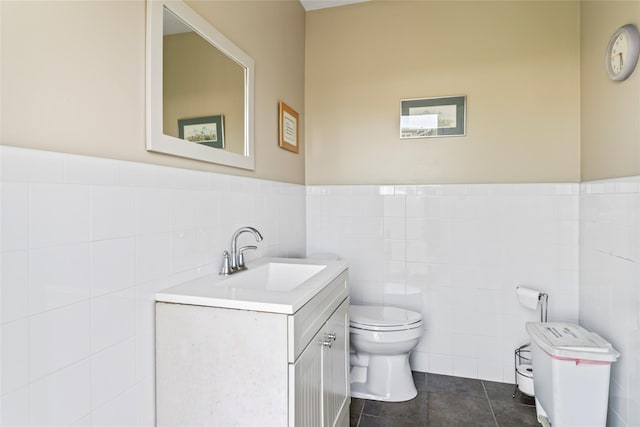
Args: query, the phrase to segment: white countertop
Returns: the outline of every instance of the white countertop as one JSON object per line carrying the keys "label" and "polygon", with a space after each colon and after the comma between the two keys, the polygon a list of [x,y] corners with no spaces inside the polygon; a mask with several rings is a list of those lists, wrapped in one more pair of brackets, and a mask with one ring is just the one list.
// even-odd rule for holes
{"label": "white countertop", "polygon": [[[156,301],[160,302],[237,309],[288,314],[293,314],[335,278],[348,268],[344,261],[313,259],[276,258],[261,258],[247,263],[248,270],[226,276],[222,276],[215,274],[205,276],[177,285],[156,293]],[[301,264],[325,267],[293,289],[285,291],[276,291],[265,289],[237,286],[243,276],[260,266],[269,263]]]}

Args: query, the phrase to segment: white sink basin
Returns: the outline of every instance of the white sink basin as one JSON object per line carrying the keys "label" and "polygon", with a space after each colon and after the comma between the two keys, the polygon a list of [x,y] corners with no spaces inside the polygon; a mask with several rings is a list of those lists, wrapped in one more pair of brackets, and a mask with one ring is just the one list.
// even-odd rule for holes
{"label": "white sink basin", "polygon": [[196,305],[214,307],[291,314],[298,310],[335,278],[347,269],[347,265],[342,261],[311,259],[271,258],[263,258],[247,263],[248,269],[229,276],[220,276],[216,273],[200,277],[156,293],[156,301],[161,302]]}
{"label": "white sink basin", "polygon": [[220,285],[231,286],[236,288],[247,289],[264,290],[275,292],[289,292],[305,282],[326,267],[326,265],[302,264],[274,262],[269,262],[258,267],[237,273],[221,282]]}

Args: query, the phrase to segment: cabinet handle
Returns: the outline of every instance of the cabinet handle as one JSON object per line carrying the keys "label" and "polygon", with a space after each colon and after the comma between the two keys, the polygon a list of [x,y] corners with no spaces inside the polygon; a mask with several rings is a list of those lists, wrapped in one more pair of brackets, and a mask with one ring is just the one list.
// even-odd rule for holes
{"label": "cabinet handle", "polygon": [[337,336],[336,337],[336,333],[329,333],[328,335],[327,333],[327,338],[332,339],[330,340],[335,341]]}
{"label": "cabinet handle", "polygon": [[332,347],[332,341],[328,340],[324,340],[320,342],[322,346],[324,346],[330,348]]}

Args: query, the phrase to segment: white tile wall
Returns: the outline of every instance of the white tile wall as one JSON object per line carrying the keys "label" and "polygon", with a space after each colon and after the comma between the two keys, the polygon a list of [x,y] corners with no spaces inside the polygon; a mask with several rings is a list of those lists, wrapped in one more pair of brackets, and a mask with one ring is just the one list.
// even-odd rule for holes
{"label": "white tile wall", "polygon": [[514,288],[522,283],[550,294],[550,320],[578,321],[609,339],[624,356],[612,368],[610,424],[624,426],[640,425],[640,203],[640,177],[573,184],[335,186],[303,186],[127,162],[0,146],[1,206],[0,260],[0,424],[5,425],[152,425],[154,421],[154,292],[188,279],[218,271],[221,254],[236,227],[252,223],[266,236],[257,253],[247,255],[302,256],[308,251],[337,253],[351,264],[352,302],[401,306],[421,311],[426,319],[424,336],[412,358],[413,369],[513,383],[513,349],[527,339],[523,324],[537,315],[519,306]]}
{"label": "white tile wall", "polygon": [[580,322],[586,327],[602,335],[622,354],[619,361],[613,364],[611,369],[609,426],[640,426],[640,177],[624,178],[581,183],[580,211]]}
{"label": "white tile wall", "polygon": [[513,350],[528,340],[524,327],[525,321],[538,319],[537,314],[520,306],[516,297],[516,286],[523,284],[550,294],[549,319],[578,321],[578,184],[500,184],[493,185],[355,186],[307,186],[307,234],[308,252],[333,252],[347,260],[350,266],[352,302],[407,307],[421,312],[426,320],[423,338],[412,356],[412,366],[415,370],[514,383]]}
{"label": "white tile wall", "polygon": [[265,238],[256,252],[246,254],[248,258],[262,256],[305,256],[305,186],[127,162],[0,146],[1,252],[0,327],[0,425],[154,425],[154,292],[180,282],[219,270],[222,251],[228,248],[233,231],[244,224],[257,227]]}

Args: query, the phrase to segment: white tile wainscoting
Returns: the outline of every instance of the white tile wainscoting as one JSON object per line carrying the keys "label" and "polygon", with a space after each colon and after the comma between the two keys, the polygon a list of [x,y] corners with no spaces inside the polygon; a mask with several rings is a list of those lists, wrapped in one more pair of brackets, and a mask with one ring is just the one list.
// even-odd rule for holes
{"label": "white tile wainscoting", "polygon": [[153,296],[156,291],[191,278],[218,271],[224,249],[228,249],[233,231],[242,225],[256,225],[265,238],[258,252],[247,253],[247,257],[266,255],[299,257],[305,255],[305,186],[136,163],[0,146],[2,222],[1,227],[1,421],[2,425],[154,425],[154,311]]}
{"label": "white tile wainscoting", "polygon": [[578,184],[488,184],[481,185],[317,186],[307,186],[307,239],[309,252],[335,252],[350,263],[351,303],[380,304],[404,307],[421,312],[425,318],[424,335],[411,359],[413,370],[504,382],[514,382],[513,350],[528,340],[524,327],[526,321],[539,319],[535,313],[520,306],[516,296],[516,286],[523,285],[539,289],[550,295],[549,320],[578,321]]}
{"label": "white tile wainscoting", "polygon": [[228,247],[231,234],[239,225],[254,224],[266,236],[258,255],[295,256],[321,252],[337,253],[349,262],[353,302],[410,307],[425,314],[425,336],[411,360],[415,370],[513,383],[513,348],[528,340],[523,325],[537,316],[518,305],[514,288],[521,283],[550,293],[550,320],[578,321],[609,339],[623,355],[612,369],[610,424],[618,426],[640,425],[640,177],[573,184],[411,185],[375,186],[305,186],[112,160],[0,146],[1,198],[1,361],[0,418],[2,425],[153,425],[154,417],[153,293],[157,290],[218,269],[222,250]]}
{"label": "white tile wainscoting", "polygon": [[483,185],[307,186],[307,239],[309,252],[336,252],[349,261],[353,302],[396,305],[421,310],[426,320],[424,337],[412,359],[414,369],[437,373],[507,382],[513,382],[513,347],[528,340],[523,328],[524,321],[537,319],[533,313],[520,307],[515,296],[515,285],[522,284],[545,291],[550,295],[549,320],[577,321],[609,340],[622,355],[611,371],[609,424],[613,426],[640,426],[640,177],[626,177],[573,184],[505,184]]}
{"label": "white tile wainscoting", "polygon": [[580,201],[580,274],[579,319],[581,324],[605,337],[621,354],[620,360],[612,365],[611,374],[608,426],[640,426],[640,177],[625,178],[586,182],[581,184]]}

